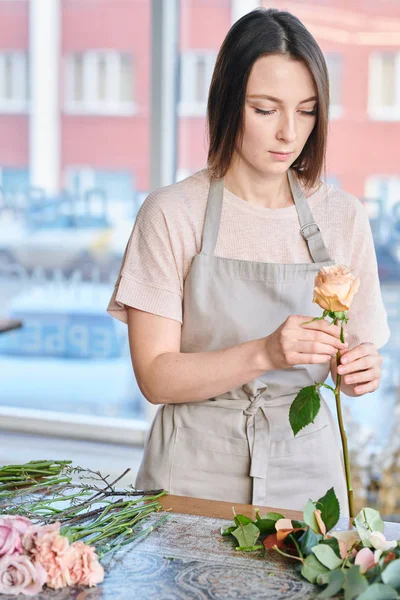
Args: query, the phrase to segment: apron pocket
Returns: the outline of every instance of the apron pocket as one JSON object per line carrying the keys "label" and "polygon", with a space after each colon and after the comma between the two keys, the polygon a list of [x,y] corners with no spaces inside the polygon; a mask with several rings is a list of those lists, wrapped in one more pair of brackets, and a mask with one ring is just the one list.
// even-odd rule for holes
{"label": "apron pocket", "polygon": [[191,428],[177,427],[171,468],[170,493],[197,497],[246,503],[250,501],[251,495],[252,479],[249,475],[250,465],[250,457],[247,439],[224,437]]}
{"label": "apron pocket", "polygon": [[309,433],[303,433],[303,435],[299,434],[291,439],[279,441],[271,442],[270,451],[270,458],[278,458],[295,455],[300,453],[314,451],[318,452],[318,449],[323,441],[323,436],[322,432],[329,426],[326,424],[320,428]]}

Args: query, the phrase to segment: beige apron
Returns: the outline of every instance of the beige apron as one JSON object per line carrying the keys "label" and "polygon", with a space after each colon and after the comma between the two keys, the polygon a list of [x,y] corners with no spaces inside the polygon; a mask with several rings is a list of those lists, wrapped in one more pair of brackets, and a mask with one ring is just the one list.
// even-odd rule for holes
{"label": "beige apron", "polygon": [[[136,482],[137,489],[165,488],[172,494],[301,510],[309,498],[316,500],[333,486],[341,504],[341,515],[347,515],[346,489],[339,439],[334,420],[325,401],[321,397],[321,409],[315,421],[294,437],[288,419],[290,405],[300,389],[317,381],[324,382],[329,374],[330,363],[317,365],[298,365],[291,368],[269,371],[247,384],[205,401],[160,406],[148,435],[143,458]],[[298,214],[302,235],[307,243],[313,262],[304,264],[265,263],[223,258],[213,255],[218,235],[223,199],[224,179],[212,180],[208,197],[201,252],[195,256],[184,286],[181,352],[204,352],[225,348],[269,335],[291,314],[321,316],[321,308],[312,301],[315,276],[321,267],[333,264],[295,174],[289,168],[288,177]]]}

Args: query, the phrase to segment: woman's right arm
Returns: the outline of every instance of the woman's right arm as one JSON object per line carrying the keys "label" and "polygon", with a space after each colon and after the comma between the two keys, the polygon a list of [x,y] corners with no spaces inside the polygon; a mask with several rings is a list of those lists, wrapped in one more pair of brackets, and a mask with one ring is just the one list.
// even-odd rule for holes
{"label": "woman's right arm", "polygon": [[323,320],[303,325],[304,321],[309,321],[312,317],[293,315],[288,317],[282,325],[269,336],[247,342],[220,350],[192,353],[180,353],[181,335],[181,324],[177,321],[133,308],[128,308],[129,339],[132,362],[138,385],[146,399],[153,404],[183,403],[200,401],[217,396],[247,383],[269,370],[287,368],[296,364],[313,364],[326,362],[340,349],[348,347],[340,342],[340,328]]}

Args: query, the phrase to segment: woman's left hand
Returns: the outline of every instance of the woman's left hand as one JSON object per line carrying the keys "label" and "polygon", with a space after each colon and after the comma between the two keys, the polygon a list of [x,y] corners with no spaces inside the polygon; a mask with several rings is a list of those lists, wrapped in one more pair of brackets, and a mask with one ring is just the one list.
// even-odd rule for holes
{"label": "woman's left hand", "polygon": [[[382,357],[378,352],[374,344],[370,343],[362,343],[357,346],[349,350],[341,351],[341,362],[336,371],[342,376],[342,383],[341,388],[344,394],[352,396],[358,396],[375,391],[379,388],[382,371]],[[337,357],[334,357],[335,362]]]}

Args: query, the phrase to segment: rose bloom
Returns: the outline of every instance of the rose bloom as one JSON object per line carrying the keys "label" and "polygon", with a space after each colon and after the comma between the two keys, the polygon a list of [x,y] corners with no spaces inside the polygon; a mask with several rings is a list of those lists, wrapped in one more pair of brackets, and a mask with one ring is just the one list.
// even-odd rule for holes
{"label": "rose bloom", "polygon": [[32,526],[32,521],[25,517],[17,515],[0,515],[0,525],[4,522],[9,522],[10,525],[22,535],[24,534],[28,527]]}
{"label": "rose bloom", "polygon": [[22,554],[23,550],[22,546],[21,537],[29,526],[32,524],[30,520],[24,517],[9,515],[0,515],[0,556],[7,554],[9,555],[16,553]]}
{"label": "rose bloom", "polygon": [[82,585],[93,586],[103,581],[104,575],[104,570],[98,561],[98,558],[95,552],[95,548],[86,544],[80,540],[72,544],[71,547],[74,551],[75,555],[74,561],[70,573],[73,584]]}
{"label": "rose bloom", "polygon": [[0,594],[16,595],[21,594],[33,596],[40,592],[46,580],[46,571],[40,563],[32,562],[28,556],[17,554],[12,555],[6,555],[0,558]]}
{"label": "rose bloom", "polygon": [[351,269],[343,265],[332,265],[334,266],[322,267],[315,278],[315,282],[313,302],[317,303],[322,309],[336,312],[340,312],[349,310],[352,303],[353,299],[359,288],[360,282],[359,278],[355,278],[351,271]]}
{"label": "rose bloom", "polygon": [[0,520],[0,557],[6,555],[18,554],[22,554],[23,550],[20,536],[18,531],[12,527],[11,523],[4,520],[2,523]]}

